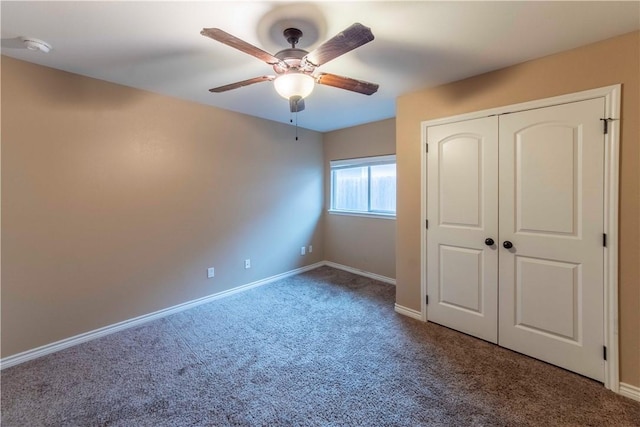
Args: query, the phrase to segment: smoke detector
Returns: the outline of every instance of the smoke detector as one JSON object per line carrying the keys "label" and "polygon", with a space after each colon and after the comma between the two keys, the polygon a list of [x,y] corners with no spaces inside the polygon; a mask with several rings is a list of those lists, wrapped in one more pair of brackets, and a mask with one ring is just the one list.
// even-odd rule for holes
{"label": "smoke detector", "polygon": [[51,45],[41,40],[35,38],[27,37],[23,37],[22,40],[25,46],[29,50],[34,51],[38,51],[44,53],[48,53],[52,49]]}

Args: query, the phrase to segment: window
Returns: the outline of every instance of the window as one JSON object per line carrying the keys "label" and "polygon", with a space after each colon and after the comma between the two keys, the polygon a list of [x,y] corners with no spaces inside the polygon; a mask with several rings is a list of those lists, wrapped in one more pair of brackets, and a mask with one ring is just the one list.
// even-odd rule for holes
{"label": "window", "polygon": [[331,161],[331,211],[358,214],[389,216],[395,216],[396,210],[396,155],[383,156]]}

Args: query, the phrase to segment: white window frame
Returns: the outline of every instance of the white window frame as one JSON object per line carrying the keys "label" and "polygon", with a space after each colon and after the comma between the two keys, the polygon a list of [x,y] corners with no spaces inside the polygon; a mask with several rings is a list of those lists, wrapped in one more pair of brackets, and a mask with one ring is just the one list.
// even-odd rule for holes
{"label": "white window frame", "polygon": [[386,219],[396,219],[396,212],[391,213],[379,211],[371,211],[371,174],[369,169],[368,180],[368,211],[352,210],[334,209],[334,171],[342,169],[368,167],[382,165],[393,164],[397,167],[395,154],[375,156],[359,158],[332,160],[330,162],[330,207],[328,212],[332,214],[367,217],[374,217]]}

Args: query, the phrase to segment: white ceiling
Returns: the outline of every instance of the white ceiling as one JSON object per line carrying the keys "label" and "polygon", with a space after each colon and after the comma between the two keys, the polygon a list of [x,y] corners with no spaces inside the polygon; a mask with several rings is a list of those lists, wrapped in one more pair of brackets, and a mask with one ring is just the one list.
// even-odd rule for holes
{"label": "white ceiling", "polygon": [[[500,2],[364,1],[342,2],[332,1],[307,3],[262,1],[202,2],[109,1],[41,2],[2,0],[1,19],[2,54],[34,63],[154,92],[281,122],[288,123],[291,117],[287,102],[276,94],[270,81],[214,95],[207,89],[274,72],[271,67],[255,58],[198,34],[203,27],[218,27],[271,53],[288,46],[277,38],[282,22],[300,22],[318,33],[318,41],[309,46],[310,30],[298,46],[310,50],[355,22],[371,27],[375,40],[320,67],[322,71],[378,83],[381,87],[375,95],[367,96],[326,86],[318,86],[306,101],[306,110],[298,114],[298,126],[320,131],[328,131],[395,116],[395,100],[399,95],[475,75],[640,29],[640,1]],[[18,40],[20,36],[36,37],[52,44],[53,50],[47,54],[25,50]]]}

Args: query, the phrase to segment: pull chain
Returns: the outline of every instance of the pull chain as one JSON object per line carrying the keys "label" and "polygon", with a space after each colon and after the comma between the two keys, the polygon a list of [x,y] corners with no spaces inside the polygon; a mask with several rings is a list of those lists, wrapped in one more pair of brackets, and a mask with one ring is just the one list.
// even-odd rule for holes
{"label": "pull chain", "polygon": [[298,141],[298,119],[299,103],[301,99],[298,95],[297,97],[291,97],[289,101],[290,101],[290,123],[294,123],[293,116],[294,112],[295,114],[295,140]]}
{"label": "pull chain", "polygon": [[[295,140],[298,141],[298,113],[296,110],[295,115]],[[290,123],[294,123],[293,116],[293,112],[292,115],[290,117]]]}

